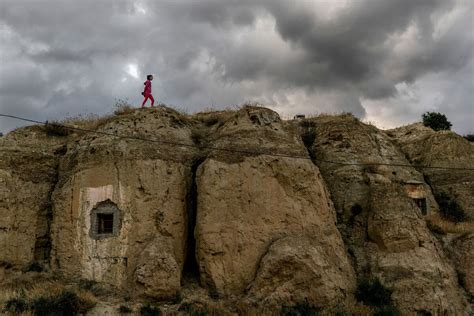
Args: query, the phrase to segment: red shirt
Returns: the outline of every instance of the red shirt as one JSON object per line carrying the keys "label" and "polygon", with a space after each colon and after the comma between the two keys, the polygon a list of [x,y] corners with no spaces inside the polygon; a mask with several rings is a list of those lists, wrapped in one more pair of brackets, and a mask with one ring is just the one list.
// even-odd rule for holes
{"label": "red shirt", "polygon": [[146,95],[151,94],[152,90],[151,86],[151,82],[152,81],[148,80],[144,82],[145,87],[144,90],[144,94]]}

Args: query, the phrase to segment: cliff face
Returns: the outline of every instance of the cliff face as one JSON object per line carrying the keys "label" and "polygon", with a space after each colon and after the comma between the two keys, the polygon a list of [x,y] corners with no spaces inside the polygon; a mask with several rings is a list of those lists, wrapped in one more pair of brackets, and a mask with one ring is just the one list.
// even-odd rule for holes
{"label": "cliff face", "polygon": [[[197,176],[198,200],[196,235],[197,244],[196,248],[202,283],[224,294],[242,294],[247,289],[249,293],[271,305],[297,303],[306,299],[313,305],[321,307],[345,300],[355,287],[355,278],[343,245],[341,237],[335,225],[335,212],[318,168],[309,159],[278,157],[265,155],[253,156],[234,154],[229,158],[213,150],[205,162],[199,167]],[[264,151],[271,146],[268,140],[275,140],[278,148],[271,151],[275,154],[298,155],[308,157],[305,148],[299,139],[285,129],[276,113],[263,109],[244,109],[218,129],[214,135],[217,147],[259,148]]]}
{"label": "cliff face", "polygon": [[0,279],[7,267],[25,267],[34,261],[44,262],[49,261],[51,245],[50,230],[50,224],[52,217],[52,206],[51,195],[57,182],[59,158],[64,149],[64,141],[47,137],[40,127],[28,127],[0,138],[0,253]]}
{"label": "cliff face", "polygon": [[[440,212],[431,190],[454,188],[468,213],[472,207],[469,192],[472,178],[420,173],[416,168],[373,164],[410,164],[427,151],[413,153],[413,140],[405,138],[406,131],[390,131],[390,136],[349,116],[321,117],[303,121],[282,122],[277,113],[264,108],[246,107],[234,112],[203,113],[190,117],[166,108],[133,111],[106,120],[92,133],[76,132],[66,137],[48,136],[42,126],[17,130],[0,139],[0,282],[36,263],[67,279],[85,279],[109,284],[132,297],[172,298],[193,282],[223,300],[239,298],[262,310],[277,311],[283,306],[306,304],[318,309],[354,305],[357,279],[377,277],[393,291],[392,298],[401,313],[461,314],[470,310],[466,297],[472,294],[472,238],[455,234],[441,242],[428,228],[424,217]],[[456,161],[472,165],[471,145],[462,143],[467,148]],[[127,135],[131,138],[117,138],[109,134]],[[233,149],[238,151],[215,150],[215,147]],[[461,272],[463,285],[457,284]],[[139,140],[154,139],[159,142]]]}
{"label": "cliff face", "polygon": [[[311,148],[312,154],[320,168],[331,192],[340,218],[339,227],[345,234],[346,243],[353,256],[354,263],[359,275],[378,276],[393,288],[394,292],[392,297],[403,313],[458,314],[464,312],[463,296],[459,292],[456,274],[443,252],[440,244],[427,228],[423,215],[439,211],[429,186],[424,182],[423,175],[413,168],[392,166],[390,165],[410,165],[404,155],[390,140],[384,133],[371,126],[363,124],[351,116],[323,117],[313,120],[315,132],[315,140]],[[323,162],[328,160],[346,163],[372,163],[381,165],[344,165]],[[423,201],[422,207],[418,206],[412,198]]]}
{"label": "cliff face", "polygon": [[[409,160],[415,165],[450,167],[455,166],[461,168],[472,168],[474,164],[474,145],[464,138],[450,131],[444,131],[436,132],[420,123],[417,123],[388,131],[388,135],[392,137]],[[437,169],[422,169],[423,174],[436,193],[442,192],[456,198],[463,208],[468,218],[474,220],[474,177],[472,172],[467,172],[463,170]]]}

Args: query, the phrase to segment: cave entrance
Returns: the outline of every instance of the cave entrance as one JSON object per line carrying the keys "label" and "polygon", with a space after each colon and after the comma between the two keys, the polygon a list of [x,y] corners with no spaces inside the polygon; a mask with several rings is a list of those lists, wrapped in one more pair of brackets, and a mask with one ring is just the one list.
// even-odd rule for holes
{"label": "cave entrance", "polygon": [[196,181],[196,175],[198,167],[205,161],[205,157],[194,160],[191,166],[191,182],[188,188],[187,201],[187,214],[188,218],[187,237],[187,245],[186,256],[183,268],[182,276],[183,280],[199,282],[199,266],[196,257],[196,241],[194,233],[196,224],[198,201],[198,193]]}
{"label": "cave entrance", "polygon": [[421,211],[422,213],[422,215],[427,215],[427,203],[426,198],[415,198],[413,199],[415,203]]}

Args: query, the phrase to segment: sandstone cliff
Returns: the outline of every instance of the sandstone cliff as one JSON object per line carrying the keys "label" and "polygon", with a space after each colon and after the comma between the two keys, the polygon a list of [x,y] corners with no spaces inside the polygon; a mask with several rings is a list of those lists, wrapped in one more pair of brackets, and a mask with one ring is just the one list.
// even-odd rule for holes
{"label": "sandstone cliff", "polygon": [[[354,263],[359,275],[378,276],[394,289],[393,298],[403,314],[425,313],[438,314],[461,314],[464,310],[463,294],[459,292],[456,274],[443,252],[440,244],[428,229],[423,218],[423,213],[437,212],[437,206],[429,186],[424,182],[423,175],[413,168],[395,165],[410,165],[404,155],[385,134],[372,126],[366,125],[349,115],[344,115],[339,117],[320,117],[312,120],[315,132],[315,139],[310,149],[326,180],[340,218],[339,225],[345,236],[346,244],[353,257]],[[329,163],[324,161],[336,161],[347,164],[358,163],[362,165],[349,165]],[[423,199],[423,210],[412,199]]]}
{"label": "sandstone cliff", "polygon": [[[284,121],[272,110],[248,105],[238,110],[185,115],[168,108],[128,111],[101,121],[93,132],[74,131],[65,136],[50,136],[47,127],[35,126],[20,129],[0,138],[0,287],[38,265],[47,273],[66,282],[88,280],[115,289],[115,301],[127,299],[137,302],[175,302],[160,308],[171,313],[193,313],[188,304],[206,304],[218,314],[275,314],[308,311],[340,312],[361,315],[369,313],[371,308],[355,302],[361,279],[376,278],[393,291],[391,301],[402,314],[463,315],[472,311],[473,285],[473,259],[472,234],[451,232],[442,236],[430,229],[428,218],[440,212],[432,191],[447,191],[456,196],[468,214],[472,213],[473,174],[416,168],[417,164],[473,167],[472,146],[455,134],[410,127],[384,132],[362,123],[350,115],[322,116],[307,120]],[[443,147],[451,148],[443,155]]]}

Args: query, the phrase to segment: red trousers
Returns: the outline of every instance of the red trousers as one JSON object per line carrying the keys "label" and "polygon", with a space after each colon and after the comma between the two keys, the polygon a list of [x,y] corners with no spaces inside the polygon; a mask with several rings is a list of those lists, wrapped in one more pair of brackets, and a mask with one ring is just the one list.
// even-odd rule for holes
{"label": "red trousers", "polygon": [[154,104],[154,99],[152,95],[153,94],[145,94],[144,97],[145,97],[142,103],[142,107],[144,107],[146,102],[147,102],[148,99],[152,100],[151,101],[151,105],[153,108]]}

